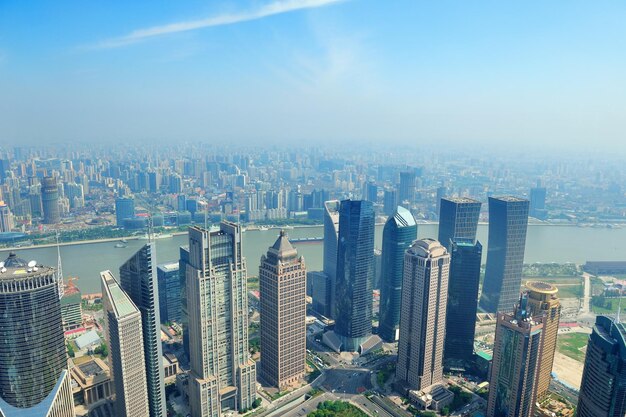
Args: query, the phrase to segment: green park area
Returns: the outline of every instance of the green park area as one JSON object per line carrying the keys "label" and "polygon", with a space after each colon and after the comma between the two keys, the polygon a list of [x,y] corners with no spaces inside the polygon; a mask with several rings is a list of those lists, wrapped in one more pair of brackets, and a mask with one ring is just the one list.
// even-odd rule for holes
{"label": "green park area", "polygon": [[559,352],[567,356],[580,362],[583,362],[585,357],[585,348],[588,341],[589,335],[584,333],[570,333],[568,334],[559,334],[557,341],[557,348]]}
{"label": "green park area", "polygon": [[350,403],[342,401],[324,401],[318,405],[317,410],[314,411],[308,414],[308,417],[368,417],[365,413]]}
{"label": "green park area", "polygon": [[563,299],[568,298],[581,298],[583,295],[583,290],[582,279],[580,278],[568,276],[556,277],[531,277],[525,276],[523,279],[523,285],[528,281],[541,281],[555,285],[558,289],[558,297]]}
{"label": "green park area", "polygon": [[616,314],[621,304],[621,311],[622,310],[626,309],[626,297],[621,297],[621,303],[619,297],[613,297],[607,298],[602,295],[592,296],[591,306],[594,313],[599,314]]}

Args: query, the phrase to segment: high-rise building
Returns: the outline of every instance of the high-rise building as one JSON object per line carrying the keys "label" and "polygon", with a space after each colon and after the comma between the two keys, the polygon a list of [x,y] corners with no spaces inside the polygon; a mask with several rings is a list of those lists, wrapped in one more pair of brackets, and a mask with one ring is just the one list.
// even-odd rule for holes
{"label": "high-rise building", "polygon": [[181,311],[180,323],[183,330],[183,349],[188,359],[190,357],[188,324],[189,322],[189,315],[187,306],[186,277],[186,272],[189,261],[189,246],[181,246],[179,249],[179,277],[181,308],[180,313]]}
{"label": "high-rise building", "polygon": [[52,177],[44,177],[42,181],[41,193],[43,213],[43,223],[48,224],[56,224],[60,222],[59,195],[59,190],[56,178]]}
{"label": "high-rise building", "polygon": [[340,205],[339,214],[339,235],[337,253],[337,268],[335,288],[335,334],[340,337],[342,351],[362,351],[362,344],[372,335],[372,287],[374,236],[375,217],[372,203],[364,200],[355,201],[349,200],[343,200]]}
{"label": "high-rise building", "polygon": [[300,257],[282,230],[274,245],[268,249],[267,255],[262,256],[259,271],[260,295],[260,330],[262,351],[259,375],[266,382],[282,390],[302,379],[305,374],[306,346],[306,270],[304,258]]}
{"label": "high-rise building", "polygon": [[116,226],[120,227],[124,226],[124,220],[126,219],[135,218],[135,210],[134,199],[125,197],[115,199],[116,221]]}
{"label": "high-rise building", "polygon": [[156,267],[156,250],[154,242],[149,242],[141,248],[120,267],[120,284],[122,288],[128,295],[141,313],[143,342],[150,413],[150,417],[166,417],[166,404],[164,382],[164,372],[162,364],[162,349],[160,324],[159,297],[159,291]]}
{"label": "high-rise building", "polygon": [[450,251],[451,256],[448,290],[446,326],[446,336],[444,354],[444,363],[448,366],[462,367],[466,365],[472,360],[475,332],[482,251],[482,245],[469,239],[453,239]]}
{"label": "high-rise building", "polygon": [[375,182],[371,181],[366,183],[365,190],[365,199],[372,202],[372,203],[376,203],[378,199],[378,187]]}
{"label": "high-rise building", "polygon": [[8,417],[27,415],[39,416],[74,417],[72,392],[69,378],[59,295],[60,277],[55,269],[18,258],[15,253],[11,253],[0,267],[0,414]]}
{"label": "high-rise building", "polygon": [[450,197],[441,199],[440,204],[438,238],[439,242],[443,245],[450,251],[451,247],[451,240],[455,238],[464,239],[468,239],[473,242],[476,238],[476,234],[481,206],[481,202],[465,197]]}
{"label": "high-rise building", "polygon": [[486,312],[510,312],[514,310],[519,294],[521,283],[528,219],[528,200],[508,196],[496,198],[489,197],[489,225],[488,248],[486,269],[480,305]]}
{"label": "high-rise building", "polygon": [[405,388],[411,390],[424,390],[443,381],[443,353],[444,349],[446,312],[450,256],[442,245],[434,239],[422,239],[414,242],[406,252],[404,262],[404,272],[402,289],[401,312],[396,377]]}
{"label": "high-rise building", "polygon": [[398,206],[394,215],[389,217],[385,225],[383,232],[382,255],[380,297],[379,328],[378,333],[382,339],[388,342],[394,342],[398,340],[398,329],[400,318],[401,299],[405,252],[417,238],[417,225],[413,216],[408,209]]}
{"label": "high-rise building", "polygon": [[542,398],[548,391],[556,348],[558,331],[561,311],[561,305],[557,295],[558,289],[554,285],[543,282],[530,281],[525,284],[528,291],[528,305],[530,312],[533,317],[538,317],[544,314],[543,325],[543,335],[541,351],[540,366],[537,385],[537,398]]}
{"label": "high-rise building", "polygon": [[487,417],[499,417],[503,416],[520,417],[531,417],[537,397],[537,380],[539,372],[543,324],[542,317],[531,317],[527,302],[527,294],[522,294],[518,304],[513,313],[505,312],[497,312],[497,318],[496,331],[489,385],[489,394],[487,410]]}
{"label": "high-rise building", "polygon": [[545,208],[546,192],[546,188],[538,186],[530,189],[530,200],[529,215],[536,218],[543,219],[547,218],[547,212]]}
{"label": "high-rise building", "polygon": [[448,188],[442,185],[436,189],[436,213],[440,213],[440,209],[441,201],[448,193]]}
{"label": "high-rise building", "polygon": [[142,330],[142,317],[140,311],[121,287],[110,271],[101,271],[102,296],[104,315],[106,340],[110,351],[109,359],[113,376],[115,392],[115,417],[150,417],[149,404]]}
{"label": "high-rise building", "polygon": [[9,207],[2,201],[0,201],[0,232],[11,232],[14,227],[13,215]]}
{"label": "high-rise building", "polygon": [[220,417],[223,410],[242,410],[250,408],[256,397],[256,363],[250,359],[248,348],[247,264],[242,255],[241,229],[239,225],[223,221],[218,232],[191,226],[189,230],[189,257],[186,267],[186,290],[191,368],[189,390],[192,417]]}
{"label": "high-rise building", "polygon": [[159,290],[159,306],[161,323],[174,322],[180,323],[181,313],[181,292],[180,285],[179,262],[169,262],[171,263],[162,264],[157,267],[157,274]]}
{"label": "high-rise building", "polygon": [[416,180],[416,174],[414,170],[400,172],[400,181],[398,191],[399,204],[403,204],[407,200],[409,204],[414,202],[415,198]]}
{"label": "high-rise building", "polygon": [[339,209],[340,203],[336,200],[331,200],[324,203],[324,221],[323,272],[329,277],[330,285],[330,294],[328,295],[330,312],[330,317],[335,318],[335,298],[336,286],[337,264],[337,254],[339,230]]}
{"label": "high-rise building", "polygon": [[395,212],[396,208],[398,204],[398,192],[394,189],[385,189],[383,199],[383,210],[384,214],[388,216],[392,216]]}
{"label": "high-rise building", "polygon": [[330,317],[330,281],[328,275],[322,271],[312,271],[307,273],[307,293],[312,299],[311,308],[317,313],[325,317]]}
{"label": "high-rise building", "polygon": [[588,341],[577,410],[577,416],[582,417],[613,417],[626,415],[626,326],[613,318],[602,316],[598,316]]}

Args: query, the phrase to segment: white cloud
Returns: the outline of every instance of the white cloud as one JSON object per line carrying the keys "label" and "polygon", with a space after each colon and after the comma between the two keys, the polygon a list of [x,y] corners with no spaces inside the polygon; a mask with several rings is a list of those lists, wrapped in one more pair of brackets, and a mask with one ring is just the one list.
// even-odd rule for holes
{"label": "white cloud", "polygon": [[124,36],[109,39],[90,46],[86,49],[104,49],[115,48],[124,46],[147,40],[154,37],[218,26],[228,25],[260,19],[271,16],[306,9],[310,9],[322,7],[338,3],[346,0],[279,0],[265,5],[258,9],[239,13],[218,15],[198,20],[178,22],[159,26],[135,30]]}

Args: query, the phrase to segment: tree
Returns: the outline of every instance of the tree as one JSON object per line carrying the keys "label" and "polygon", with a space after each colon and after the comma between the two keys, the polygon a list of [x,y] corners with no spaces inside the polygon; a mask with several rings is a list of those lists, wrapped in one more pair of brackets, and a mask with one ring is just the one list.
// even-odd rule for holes
{"label": "tree", "polygon": [[261,398],[256,398],[253,403],[252,406],[252,408],[257,408],[261,405],[262,401]]}
{"label": "tree", "polygon": [[94,350],[95,355],[96,354],[100,354],[103,358],[106,358],[108,355],[108,349],[105,343],[103,343],[98,347]]}
{"label": "tree", "polygon": [[75,351],[71,343],[68,342],[66,346],[67,346],[67,352],[69,357],[74,358],[75,356]]}

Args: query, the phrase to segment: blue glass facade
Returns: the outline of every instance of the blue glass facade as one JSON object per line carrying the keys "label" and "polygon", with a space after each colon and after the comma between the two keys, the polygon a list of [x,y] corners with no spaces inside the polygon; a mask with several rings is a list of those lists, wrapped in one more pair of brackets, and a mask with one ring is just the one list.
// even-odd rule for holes
{"label": "blue glass facade", "polygon": [[604,316],[598,316],[587,346],[585,361],[578,402],[577,413],[578,417],[609,417],[626,415],[626,329],[623,323],[616,322],[611,318]]}
{"label": "blue glass facade", "polygon": [[337,256],[336,292],[335,309],[335,333],[341,338],[343,350],[352,351],[358,350],[360,344],[366,340],[371,335],[372,325],[372,282],[375,216],[372,203],[368,201],[357,201],[345,200],[340,203],[339,216],[339,234]]}
{"label": "blue glass facade", "polygon": [[455,238],[475,240],[481,206],[481,202],[467,198],[441,198],[440,205],[438,239],[440,243],[450,251],[451,247],[451,239]]}
{"label": "blue glass facade", "polygon": [[417,225],[410,211],[399,206],[393,216],[389,217],[384,227],[382,247],[382,260],[380,294],[379,335],[382,339],[388,342],[397,341],[399,320],[400,320],[400,308],[405,252],[417,238]]}
{"label": "blue glass facade", "polygon": [[159,291],[159,306],[161,323],[174,322],[179,322],[181,315],[181,303],[179,267],[179,263],[168,263],[157,266],[157,272]]}
{"label": "blue glass facade", "polygon": [[475,331],[479,284],[482,253],[482,244],[466,239],[455,239],[452,241],[450,271],[448,285],[448,293],[446,327],[446,335],[444,355],[444,362],[455,366],[465,364],[472,360]]}
{"label": "blue glass facade", "polygon": [[514,310],[520,291],[528,220],[529,204],[528,200],[512,197],[501,197],[497,198],[489,197],[489,227],[488,248],[486,270],[480,305],[486,312],[509,312]]}
{"label": "blue glass facade", "polygon": [[131,198],[118,198],[115,200],[116,218],[116,225],[123,228],[125,219],[130,219],[134,218],[135,214],[134,200]]}
{"label": "blue glass facade", "polygon": [[335,310],[335,297],[336,285],[337,263],[338,234],[339,232],[339,201],[334,200],[324,202],[324,241],[323,264],[323,272],[329,277],[329,292],[328,297],[330,318],[334,318]]}
{"label": "blue glass facade", "polygon": [[166,408],[164,384],[164,375],[161,340],[159,302],[159,290],[156,271],[155,250],[155,244],[152,242],[145,245],[120,267],[120,283],[122,288],[132,300],[141,312],[146,372],[148,387],[148,398],[151,417],[160,417],[166,415]]}

